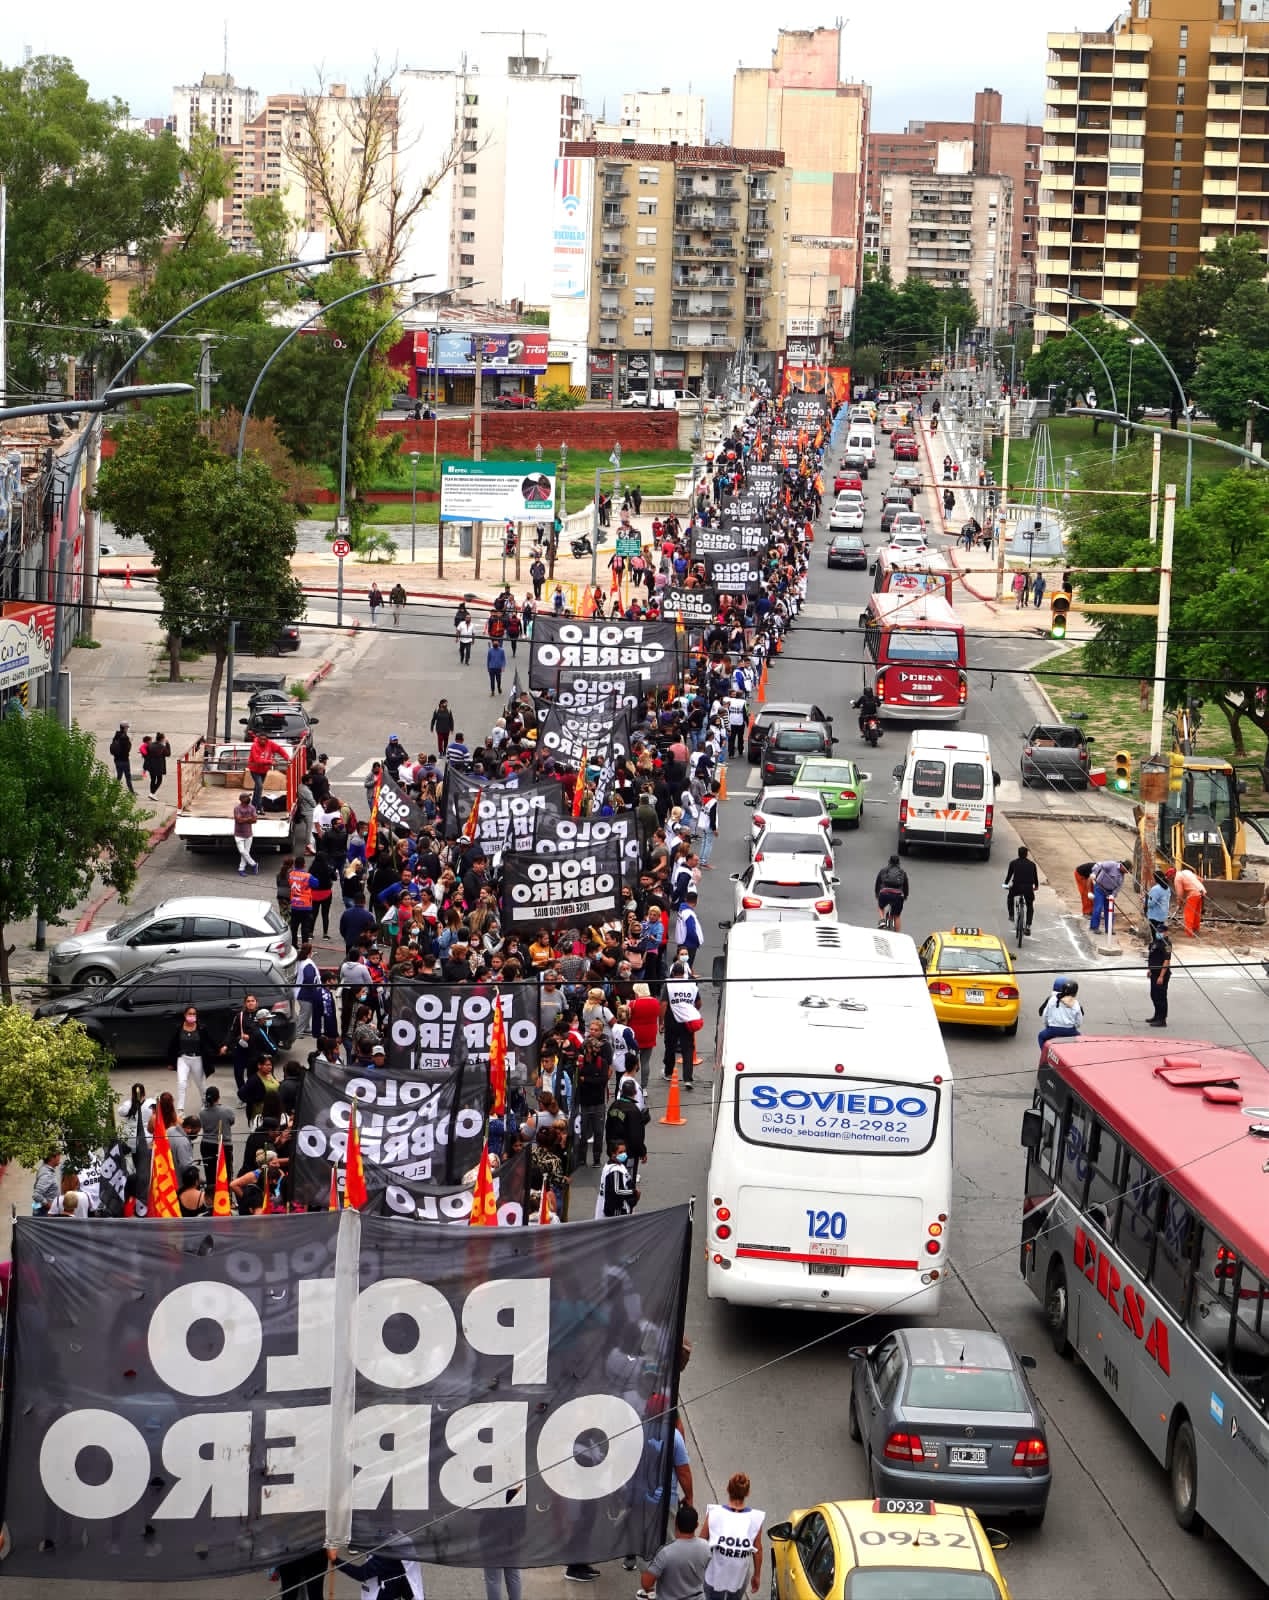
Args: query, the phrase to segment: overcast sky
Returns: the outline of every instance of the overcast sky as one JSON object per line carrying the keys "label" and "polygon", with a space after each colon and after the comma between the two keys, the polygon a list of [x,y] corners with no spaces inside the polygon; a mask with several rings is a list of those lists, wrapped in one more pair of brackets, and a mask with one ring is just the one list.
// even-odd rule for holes
{"label": "overcast sky", "polygon": [[[475,10],[483,30],[531,28],[548,34],[554,66],[581,73],[588,104],[616,109],[622,89],[690,88],[708,96],[711,138],[729,135],[731,73],[737,65],[769,65],[778,27],[810,27],[834,21],[830,15],[748,3],[692,6],[677,0],[643,0],[609,10],[551,0],[533,7],[507,0],[486,0],[478,9],[434,4],[350,7],[346,0],[305,0],[302,5],[249,6],[241,0],[178,8],[155,0],[65,0],[57,7],[25,6],[13,11],[0,42],[0,59],[11,65],[28,45],[35,54],[67,54],[97,94],[119,94],[139,117],[168,112],[171,86],[222,68],[226,25],[229,68],[237,80],[267,94],[311,88],[319,66],[330,80],[357,82],[374,52],[403,66],[454,67],[464,50],[479,62],[478,35],[466,27]],[[842,73],[874,86],[873,128],[898,131],[910,118],[969,118],[974,89],[989,85],[1003,91],[1007,120],[1040,120],[1046,26],[1105,28],[1111,19],[1112,0],[1075,0],[1074,15],[1059,17],[1015,0],[977,0],[971,8],[941,0],[908,0],[904,6],[870,4],[846,22]]]}

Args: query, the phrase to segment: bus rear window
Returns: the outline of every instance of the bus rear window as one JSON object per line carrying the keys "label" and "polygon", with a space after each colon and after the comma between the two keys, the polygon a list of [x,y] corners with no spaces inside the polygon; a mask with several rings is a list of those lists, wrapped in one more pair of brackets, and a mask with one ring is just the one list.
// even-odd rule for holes
{"label": "bus rear window", "polygon": [[895,628],[890,632],[886,648],[887,659],[893,662],[904,661],[933,662],[960,662],[960,640],[956,633],[937,629],[913,630]]}
{"label": "bus rear window", "polygon": [[914,762],[912,778],[912,791],[914,795],[925,797],[940,797],[944,794],[946,778],[946,767],[943,761],[928,759],[918,759]]}

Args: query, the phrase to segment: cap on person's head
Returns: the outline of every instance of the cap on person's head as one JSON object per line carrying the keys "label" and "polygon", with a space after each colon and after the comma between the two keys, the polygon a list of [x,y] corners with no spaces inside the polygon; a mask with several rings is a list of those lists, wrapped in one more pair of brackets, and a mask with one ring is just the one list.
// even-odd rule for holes
{"label": "cap on person's head", "polygon": [[698,891],[694,888],[689,888],[686,892],[685,898],[690,901],[695,901],[698,897]]}
{"label": "cap on person's head", "polygon": [[386,1057],[386,1047],[382,1044],[377,1044],[372,1047],[371,1056],[377,1056],[381,1055]]}

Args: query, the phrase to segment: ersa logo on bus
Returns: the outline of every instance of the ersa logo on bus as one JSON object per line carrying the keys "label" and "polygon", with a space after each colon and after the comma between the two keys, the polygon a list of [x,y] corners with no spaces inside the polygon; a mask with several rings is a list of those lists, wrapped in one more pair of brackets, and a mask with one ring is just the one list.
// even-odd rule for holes
{"label": "ersa logo on bus", "polygon": [[1085,1229],[1077,1227],[1074,1234],[1072,1253],[1074,1264],[1138,1340],[1144,1341],[1146,1353],[1156,1362],[1164,1373],[1170,1375],[1170,1355],[1168,1329],[1163,1319],[1154,1316],[1147,1327],[1148,1308],[1144,1295],[1132,1282],[1123,1279],[1116,1264]]}

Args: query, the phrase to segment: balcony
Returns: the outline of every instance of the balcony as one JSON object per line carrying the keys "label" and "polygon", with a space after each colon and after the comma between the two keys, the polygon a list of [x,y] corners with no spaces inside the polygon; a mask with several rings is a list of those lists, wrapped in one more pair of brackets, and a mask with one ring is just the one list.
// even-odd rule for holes
{"label": "balcony", "polygon": [[751,213],[746,223],[745,232],[749,235],[765,234],[771,232],[772,224],[764,214],[758,215]]}
{"label": "balcony", "polygon": [[1211,168],[1236,168],[1239,164],[1239,155],[1237,150],[1217,150],[1209,149],[1204,152],[1204,165]]}
{"label": "balcony", "polygon": [[1104,266],[1104,275],[1108,278],[1121,279],[1135,279],[1138,274],[1138,265],[1135,260],[1131,261],[1107,260]]}
{"label": "balcony", "polygon": [[1205,135],[1208,140],[1223,139],[1237,139],[1240,134],[1240,125],[1237,119],[1231,120],[1227,117],[1219,118],[1208,117],[1205,129]]}
{"label": "balcony", "polygon": [[1107,249],[1130,250],[1136,250],[1140,248],[1140,238],[1136,232],[1129,232],[1113,230],[1107,232],[1105,243]]}
{"label": "balcony", "polygon": [[602,217],[602,227],[607,228],[624,228],[629,222],[629,216],[622,212],[605,208]]}
{"label": "balcony", "polygon": [[772,203],[777,199],[774,189],[763,186],[756,185],[750,189],[750,200],[752,204]]}
{"label": "balcony", "polygon": [[734,313],[730,301],[719,303],[681,299],[672,301],[671,316],[673,320],[715,320],[730,321]]}
{"label": "balcony", "polygon": [[1140,202],[1127,202],[1117,201],[1107,205],[1105,215],[1108,221],[1114,221],[1127,222],[1131,221],[1140,222],[1142,215],[1142,208]]}
{"label": "balcony", "polygon": [[734,243],[729,239],[721,239],[710,242],[693,243],[681,243],[676,240],[673,247],[673,254],[676,259],[714,259],[735,257],[736,251]]}
{"label": "balcony", "polygon": [[1242,61],[1224,62],[1214,58],[1209,62],[1208,75],[1209,85],[1219,83],[1240,84],[1244,76]]}
{"label": "balcony", "polygon": [[600,316],[605,319],[612,318],[618,318],[626,314],[619,301],[601,299],[600,308]]}
{"label": "balcony", "polygon": [[747,261],[762,263],[772,261],[775,253],[770,246],[757,246],[750,244],[747,249],[746,256]]}
{"label": "balcony", "polygon": [[689,349],[734,351],[737,343],[735,336],[714,334],[707,337],[691,336],[684,334],[671,334],[671,347],[677,349]]}
{"label": "balcony", "polygon": [[625,287],[628,281],[627,274],[623,273],[616,274],[612,273],[604,273],[600,279],[600,289],[604,289]]}
{"label": "balcony", "polygon": [[1142,177],[1139,170],[1135,175],[1119,177],[1113,175],[1108,178],[1105,185],[1111,193],[1140,193],[1142,185]]}
{"label": "balcony", "polygon": [[1076,127],[1076,122],[1073,115],[1057,115],[1046,111],[1042,127],[1045,135],[1059,135],[1073,133]]}
{"label": "balcony", "polygon": [[601,255],[606,258],[618,258],[626,253],[626,247],[624,243],[615,241],[603,241],[601,245]]}
{"label": "balcony", "polygon": [[1137,300],[1137,291],[1136,287],[1113,286],[1108,284],[1104,287],[1101,298],[1105,304],[1127,307],[1135,306]]}
{"label": "balcony", "polygon": [[675,226],[707,231],[717,228],[733,228],[737,222],[735,214],[728,210],[719,210],[694,205],[692,206],[676,206],[674,220]]}
{"label": "balcony", "polygon": [[745,279],[745,288],[751,292],[769,292],[772,287],[772,280],[768,274],[747,272]]}
{"label": "balcony", "polygon": [[605,181],[602,190],[602,198],[606,201],[616,199],[623,199],[629,196],[630,190],[624,180],[614,181]]}
{"label": "balcony", "polygon": [[1239,186],[1236,179],[1230,178],[1223,178],[1217,179],[1205,178],[1202,187],[1203,196],[1233,196],[1237,194]]}
{"label": "balcony", "polygon": [[1233,207],[1212,207],[1204,206],[1200,213],[1201,225],[1222,228],[1232,227],[1238,215]]}
{"label": "balcony", "polygon": [[1116,87],[1112,99],[1112,110],[1117,111],[1122,109],[1139,108],[1145,108],[1147,104],[1147,92],[1143,89],[1121,89]]}
{"label": "balcony", "polygon": [[734,274],[701,272],[693,273],[679,271],[674,274],[671,285],[676,289],[687,288],[700,288],[723,289],[735,287],[737,280]]}
{"label": "balcony", "polygon": [[1125,79],[1145,82],[1149,75],[1149,65],[1147,60],[1138,61],[1128,60],[1118,56],[1114,65],[1114,74],[1117,80]]}

